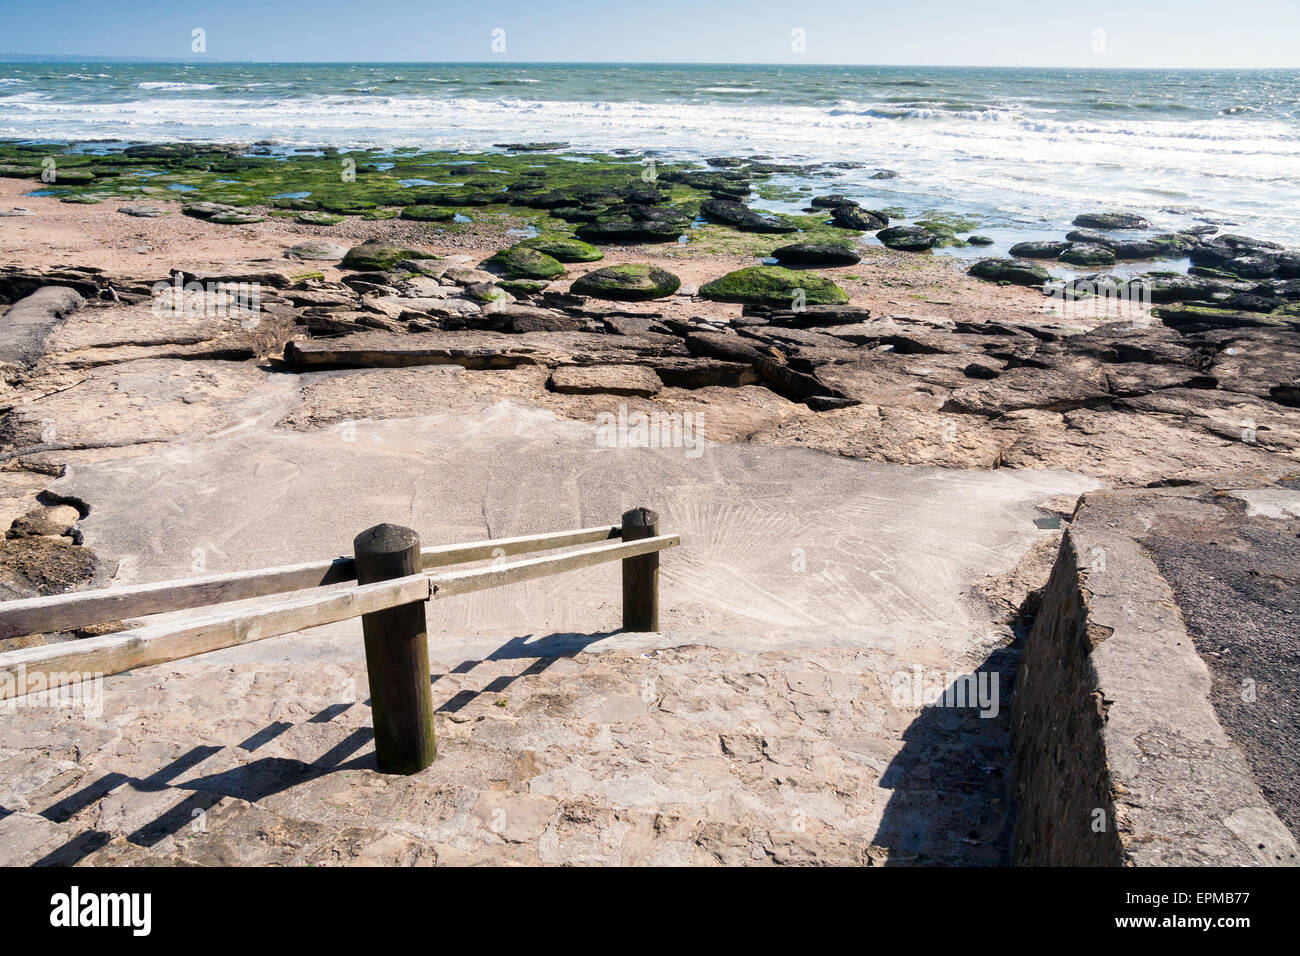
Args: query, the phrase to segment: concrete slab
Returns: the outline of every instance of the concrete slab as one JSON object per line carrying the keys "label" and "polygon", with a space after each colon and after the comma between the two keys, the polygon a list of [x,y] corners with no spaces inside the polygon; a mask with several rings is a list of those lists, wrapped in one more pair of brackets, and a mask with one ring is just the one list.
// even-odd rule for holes
{"label": "concrete slab", "polygon": [[504,400],[417,418],[342,422],[307,432],[279,426],[255,401],[246,420],[202,437],[176,438],[154,454],[72,464],[50,491],[87,503],[84,540],[128,582],[261,566],[349,552],[355,533],[380,520],[408,523],[434,544],[614,522],[625,508],[647,503],[685,543],[662,558],[663,634],[621,635],[617,564],[430,604],[428,613],[439,760],[410,779],[377,774],[359,621],[350,621],[105,679],[101,698],[79,707],[20,706],[0,715],[0,766],[23,784],[1,800],[21,838],[3,862],[364,863],[989,863],[1007,861],[1007,686],[986,718],[972,709],[930,708],[895,695],[899,676],[996,669],[1009,633],[970,593],[972,583],[1003,573],[1048,532],[1035,526],[1039,503],[1095,484],[1070,473],[917,469],[855,461],[804,450],[714,443],[673,448],[609,447],[596,426]]}

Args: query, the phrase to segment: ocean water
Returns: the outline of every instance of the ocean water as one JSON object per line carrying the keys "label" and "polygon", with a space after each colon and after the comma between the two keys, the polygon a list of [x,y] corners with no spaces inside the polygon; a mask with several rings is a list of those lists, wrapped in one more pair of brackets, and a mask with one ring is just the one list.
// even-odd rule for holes
{"label": "ocean water", "polygon": [[[562,140],[581,150],[627,149],[673,158],[760,154],[784,162],[860,161],[867,168],[838,170],[817,189],[845,193],[875,207],[900,206],[913,218],[927,210],[974,214],[994,238],[1058,235],[1076,213],[1101,207],[1141,210],[1162,230],[1207,221],[1263,238],[1300,246],[1300,70],[1218,71],[1145,71],[797,66],[310,64],[138,64],[79,62],[0,63],[0,139],[249,142],[269,139],[290,146],[481,148],[508,141]],[[871,179],[877,169],[895,170],[896,179]],[[780,212],[781,201],[754,202]]]}

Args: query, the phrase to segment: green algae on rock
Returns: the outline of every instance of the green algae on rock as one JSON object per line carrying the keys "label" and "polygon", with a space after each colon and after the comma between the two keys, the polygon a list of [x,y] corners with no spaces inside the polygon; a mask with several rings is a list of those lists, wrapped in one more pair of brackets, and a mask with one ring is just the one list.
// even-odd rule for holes
{"label": "green algae on rock", "polygon": [[853,265],[861,261],[861,257],[851,246],[841,243],[795,243],[774,249],[770,255],[783,265],[807,265],[834,266]]}
{"label": "green algae on rock", "polygon": [[328,213],[320,211],[305,211],[296,216],[296,221],[302,224],[313,225],[334,225],[344,221],[344,217],[340,215]]}
{"label": "green algae on rock", "polygon": [[343,268],[367,271],[385,271],[404,259],[429,259],[440,258],[437,254],[401,245],[383,240],[371,239],[351,248],[344,257],[342,263]]}
{"label": "green algae on rock", "polygon": [[993,282],[1033,286],[1040,286],[1051,278],[1047,270],[1039,264],[1021,259],[990,258],[977,261],[968,271],[971,276]]}
{"label": "green algae on rock", "polygon": [[498,252],[486,260],[483,265],[485,269],[499,274],[508,279],[553,279],[563,274],[563,265],[555,258],[536,249],[517,245]]}
{"label": "green algae on rock", "polygon": [[562,263],[577,263],[597,261],[603,258],[603,253],[591,244],[575,238],[557,237],[538,237],[522,241],[516,245],[521,247],[535,249],[548,255]]}
{"label": "green algae on rock", "polygon": [[734,271],[702,286],[699,294],[704,298],[717,301],[788,307],[802,295],[803,305],[845,304],[849,301],[847,293],[832,281],[826,278],[777,266],[755,266]]}
{"label": "green algae on rock", "polygon": [[400,218],[406,220],[429,222],[451,222],[455,216],[454,210],[423,204],[405,207],[400,214]]}
{"label": "green algae on rock", "polygon": [[665,297],[674,293],[680,286],[680,279],[666,270],[646,264],[626,264],[606,267],[583,275],[572,284],[570,291],[575,294],[616,301],[643,301]]}

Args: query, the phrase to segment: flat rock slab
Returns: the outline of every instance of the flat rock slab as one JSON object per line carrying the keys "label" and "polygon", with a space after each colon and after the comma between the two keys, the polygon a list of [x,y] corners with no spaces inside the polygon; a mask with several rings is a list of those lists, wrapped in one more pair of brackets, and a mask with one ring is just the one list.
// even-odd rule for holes
{"label": "flat rock slab", "polygon": [[343,245],[322,240],[312,240],[287,248],[283,253],[286,258],[309,260],[336,261],[341,260],[346,254],[349,248]]}
{"label": "flat rock slab", "polygon": [[47,340],[62,319],[82,305],[83,297],[73,289],[55,286],[45,286],[31,293],[8,308],[0,319],[0,368],[7,376],[29,369],[44,353]]}
{"label": "flat rock slab", "polygon": [[77,384],[16,408],[5,420],[3,439],[18,448],[50,445],[65,448],[120,446],[203,436],[256,421],[262,415],[276,421],[299,396],[293,380],[247,363],[151,359],[142,359],[88,370]]}
{"label": "flat rock slab", "polygon": [[143,218],[156,218],[168,215],[169,211],[160,207],[144,204],[136,204],[118,207],[118,212],[134,217]]}
{"label": "flat rock slab", "polygon": [[550,387],[557,392],[575,394],[598,394],[648,396],[654,395],[662,389],[663,383],[653,369],[642,366],[620,365],[600,365],[596,366],[567,366],[556,369],[550,379]]}
{"label": "flat rock slab", "polygon": [[424,365],[457,364],[470,368],[507,368],[527,364],[587,364],[626,363],[641,358],[687,355],[679,340],[661,336],[619,336],[577,332],[533,332],[514,334],[479,330],[470,332],[427,332],[404,334],[373,332],[356,333],[325,340],[295,340],[285,348],[285,361],[298,368],[327,367],[400,367]]}

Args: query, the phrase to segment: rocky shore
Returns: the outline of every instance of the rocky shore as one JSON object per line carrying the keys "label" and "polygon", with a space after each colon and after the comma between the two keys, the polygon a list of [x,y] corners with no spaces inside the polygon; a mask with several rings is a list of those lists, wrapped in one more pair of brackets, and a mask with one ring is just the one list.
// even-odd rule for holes
{"label": "rocky shore", "polygon": [[[1135,214],[1083,211],[1064,240],[1026,240],[973,263],[934,254],[935,249],[986,245],[976,223],[878,208],[811,186],[801,213],[761,209],[765,189],[784,168],[757,157],[717,157],[699,166],[646,163],[639,157],[565,155],[555,143],[471,156],[411,152],[281,155],[272,147],[149,146],[57,155],[50,195],[29,195],[41,179],[46,150],[0,143],[0,597],[60,592],[77,587],[183,575],[172,544],[136,536],[138,548],[99,554],[84,537],[97,514],[102,540],[121,543],[127,517],[103,491],[137,467],[149,480],[175,488],[173,476],[246,433],[264,442],[252,482],[294,488],[311,459],[287,448],[372,428],[384,455],[401,456],[401,438],[381,438],[386,426],[444,429],[411,433],[409,445],[524,441],[637,416],[691,424],[700,439],[752,454],[735,472],[745,492],[768,458],[786,495],[805,494],[790,456],[946,470],[973,481],[1027,481],[1040,493],[1040,536],[1032,550],[1016,530],[981,575],[963,565],[961,593],[986,576],[986,612],[1010,647],[1030,594],[1044,585],[1061,524],[1080,491],[1095,486],[1289,490],[1300,473],[1300,272],[1296,252],[1199,223],[1160,233]],[[767,855],[864,862],[860,850],[884,811],[872,802],[870,826],[860,821],[809,850],[809,839],[785,836]],[[1005,810],[1001,781],[974,795],[987,825],[980,828],[979,860],[1005,860]],[[890,666],[883,658],[866,667],[842,643],[818,659],[862,684],[844,699],[878,694]],[[739,863],[757,849],[750,836],[703,829],[712,836],[673,853]],[[995,651],[985,634],[965,648],[956,638],[927,663],[978,663]],[[789,654],[763,660],[764,708],[780,712],[793,692],[775,687]],[[744,608],[690,622],[691,644],[710,645]],[[719,726],[726,748],[762,760],[764,737]],[[664,485],[685,492],[717,479],[663,465]],[[673,652],[675,681],[709,655],[698,650]],[[819,746],[804,739],[806,717],[784,728],[799,739],[800,760]],[[901,836],[870,853],[916,858]],[[926,844],[918,852],[955,863],[961,849]],[[223,486],[209,461],[192,494]],[[1006,724],[976,745],[1006,752]],[[565,826],[583,828],[572,814],[605,812],[564,802]],[[847,714],[807,721],[806,728],[840,727]],[[555,674],[527,685],[544,702]],[[556,473],[586,503],[581,479]],[[35,635],[28,643],[76,638],[79,634]],[[903,733],[898,713],[885,720],[889,734]],[[637,832],[661,824],[634,813]],[[174,503],[179,527],[190,504]],[[810,771],[827,784],[837,771]]]}

